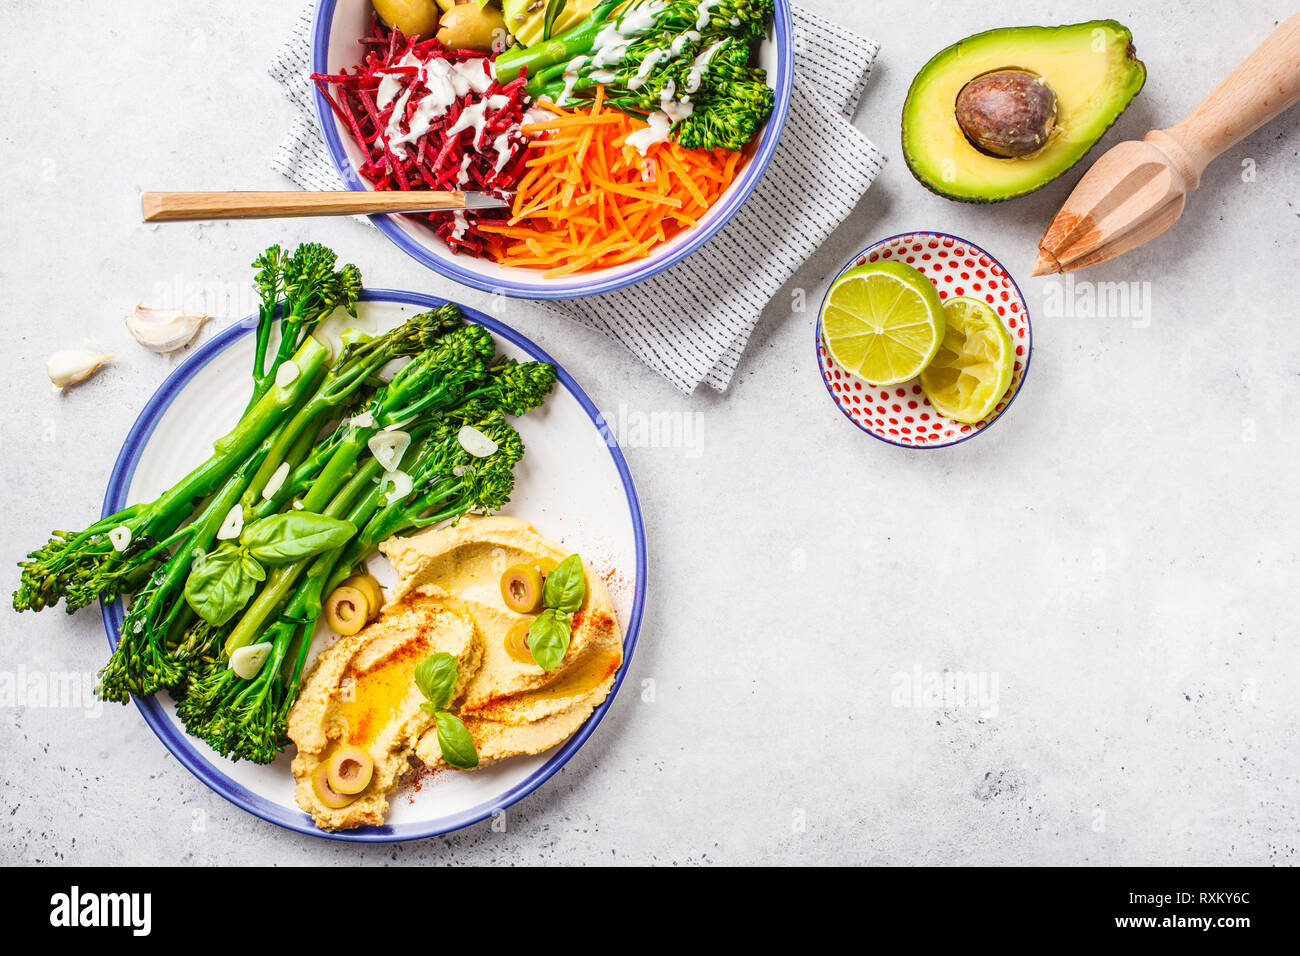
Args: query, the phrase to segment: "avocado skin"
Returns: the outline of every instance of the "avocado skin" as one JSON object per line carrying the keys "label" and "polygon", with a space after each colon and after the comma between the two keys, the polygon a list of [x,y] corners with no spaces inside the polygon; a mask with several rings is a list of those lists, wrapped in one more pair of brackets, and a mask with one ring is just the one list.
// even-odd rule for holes
{"label": "avocado skin", "polygon": [[[901,143],[905,162],[912,175],[928,190],[948,200],[978,205],[995,203],[1029,194],[1056,180],[1078,164],[1114,124],[1144,87],[1146,78],[1145,64],[1137,58],[1131,32],[1127,27],[1112,18],[1050,27],[1001,27],[970,35],[936,52],[916,74],[911,84],[902,110]],[[983,197],[955,194],[945,189],[942,183],[928,176],[923,169],[924,161],[909,150],[906,133],[909,115],[918,84],[927,77],[936,64],[956,47],[997,34],[1011,34],[1028,30],[1047,30],[1052,31],[1081,30],[1089,33],[1096,28],[1110,29],[1121,35],[1126,42],[1125,64],[1134,73],[1116,91],[1118,105],[1110,119],[1080,155],[1047,177],[1027,185],[1022,189],[995,196]]]}

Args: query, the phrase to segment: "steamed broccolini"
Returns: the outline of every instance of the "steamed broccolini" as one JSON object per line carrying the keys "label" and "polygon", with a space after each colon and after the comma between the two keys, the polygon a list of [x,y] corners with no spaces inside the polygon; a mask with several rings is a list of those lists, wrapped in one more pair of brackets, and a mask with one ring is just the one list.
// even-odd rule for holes
{"label": "steamed broccolini", "polygon": [[742,150],[771,112],[774,96],[763,70],[752,65],[756,46],[764,37],[775,5],[769,0],[643,0],[620,9],[617,3],[602,3],[581,23],[552,40],[527,48],[514,47],[499,56],[496,65],[498,76],[515,76],[521,67],[529,75],[528,92],[532,97],[565,106],[592,96],[599,85],[612,106],[639,116],[661,113],[672,123],[672,136],[685,148]]}
{"label": "steamed broccolini", "polygon": [[[477,510],[492,511],[506,502],[513,487],[513,468],[524,449],[507,420],[541,404],[557,380],[553,365],[499,358],[490,332],[465,322],[453,303],[418,315],[385,334],[352,338],[334,361],[312,334],[323,318],[338,307],[353,314],[361,277],[353,265],[336,270],[333,251],[306,243],[290,255],[273,246],[254,261],[261,304],[255,341],[254,396],[235,429],[216,442],[211,458],[154,502],[130,506],[76,534],[58,532],[23,563],[14,608],[38,610],[64,599],[68,610],[133,592],[115,650],[100,675],[99,695],[116,702],[170,688],[187,729],[231,757],[268,762],[284,746],[286,713],[296,697],[324,597],[386,538]],[[331,525],[333,536],[312,547],[304,540],[266,567],[244,561],[246,544],[237,529],[263,519],[280,528]],[[407,432],[405,485],[371,451],[371,441],[383,431]],[[231,668],[230,653],[251,643],[268,643],[273,651],[253,680],[245,680]],[[495,454],[476,460],[458,442],[459,429],[470,423],[497,443]],[[205,591],[229,566],[245,579],[232,592],[224,580]],[[380,371],[398,359],[408,359],[385,385]],[[279,320],[282,343],[272,352],[272,331]],[[291,530],[273,543],[293,542]]]}

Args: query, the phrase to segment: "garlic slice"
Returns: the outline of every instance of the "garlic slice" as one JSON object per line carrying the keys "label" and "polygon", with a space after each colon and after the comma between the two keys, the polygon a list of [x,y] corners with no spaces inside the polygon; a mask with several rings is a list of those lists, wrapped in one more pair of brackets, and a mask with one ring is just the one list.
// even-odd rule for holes
{"label": "garlic slice", "polygon": [[386,384],[392,382],[393,380],[403,367],[411,361],[411,357],[403,356],[391,360],[380,368],[376,373],[376,378],[380,381]]}
{"label": "garlic slice", "polygon": [[234,671],[237,676],[245,680],[250,680],[257,676],[273,649],[273,645],[269,641],[237,648],[230,656],[228,668]]}
{"label": "garlic slice", "polygon": [[132,534],[129,528],[124,525],[112,529],[108,533],[108,537],[111,544],[115,551],[122,552],[128,547],[132,538]]}
{"label": "garlic slice", "polygon": [[394,472],[399,468],[401,461],[411,442],[411,437],[409,433],[399,430],[395,431],[381,431],[373,435],[368,441],[367,445],[373,456],[379,463],[385,472]]}
{"label": "garlic slice", "polygon": [[51,355],[45,363],[47,374],[56,390],[85,381],[114,356],[109,354],[83,348],[58,351]]}
{"label": "garlic slice", "polygon": [[269,500],[275,496],[283,485],[290,472],[290,466],[288,462],[282,462],[275,472],[270,476],[262,490],[261,495],[264,500]]}
{"label": "garlic slice", "polygon": [[167,353],[184,347],[192,341],[203,326],[211,317],[205,313],[187,310],[165,309],[154,309],[138,306],[136,310],[126,318],[125,323],[130,333],[140,344],[157,353]]}
{"label": "garlic slice", "polygon": [[275,386],[282,388],[290,384],[296,380],[300,373],[300,369],[296,362],[292,360],[286,360],[277,367],[275,377]]}
{"label": "garlic slice", "polygon": [[392,487],[386,494],[386,501],[389,505],[407,496],[413,489],[413,479],[403,471],[391,471],[385,473],[385,478],[391,481]]}
{"label": "garlic slice", "polygon": [[231,540],[239,537],[243,529],[243,507],[239,504],[235,504],[227,514],[216,536],[217,540]]}
{"label": "garlic slice", "polygon": [[474,457],[482,458],[490,456],[498,450],[497,444],[480,430],[468,425],[463,425],[458,434],[458,440],[463,449]]}

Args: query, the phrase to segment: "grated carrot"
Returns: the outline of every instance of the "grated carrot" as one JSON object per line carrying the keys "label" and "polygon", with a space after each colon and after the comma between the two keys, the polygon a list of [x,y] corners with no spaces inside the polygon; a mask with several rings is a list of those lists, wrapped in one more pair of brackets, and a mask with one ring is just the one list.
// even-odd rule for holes
{"label": "grated carrot", "polygon": [[694,226],[736,178],[743,155],[726,150],[689,151],[672,142],[652,144],[644,157],[626,140],[648,124],[607,106],[601,87],[589,109],[567,110],[547,104],[553,119],[524,125],[530,151],[508,221],[480,224],[481,231],[502,237],[497,259],[505,265],[543,269],[548,278],[630,262],[647,256],[655,246]]}

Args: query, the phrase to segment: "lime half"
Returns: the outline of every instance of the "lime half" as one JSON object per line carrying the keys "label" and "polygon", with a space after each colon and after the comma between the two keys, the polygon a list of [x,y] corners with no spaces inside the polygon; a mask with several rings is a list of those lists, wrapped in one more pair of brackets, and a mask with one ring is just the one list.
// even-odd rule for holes
{"label": "lime half", "polygon": [[1014,366],[1014,347],[1011,335],[993,309],[983,302],[965,296],[947,300],[943,305],[947,327],[941,346],[933,360],[920,376],[923,392],[938,412],[959,422],[973,424],[985,419],[995,408],[1011,384]]}
{"label": "lime half", "polygon": [[883,261],[856,266],[837,278],[830,288],[821,313],[822,330],[826,346],[835,361],[871,385],[891,385],[915,378],[935,356],[945,335],[944,307],[932,283],[922,273],[904,263]]}

